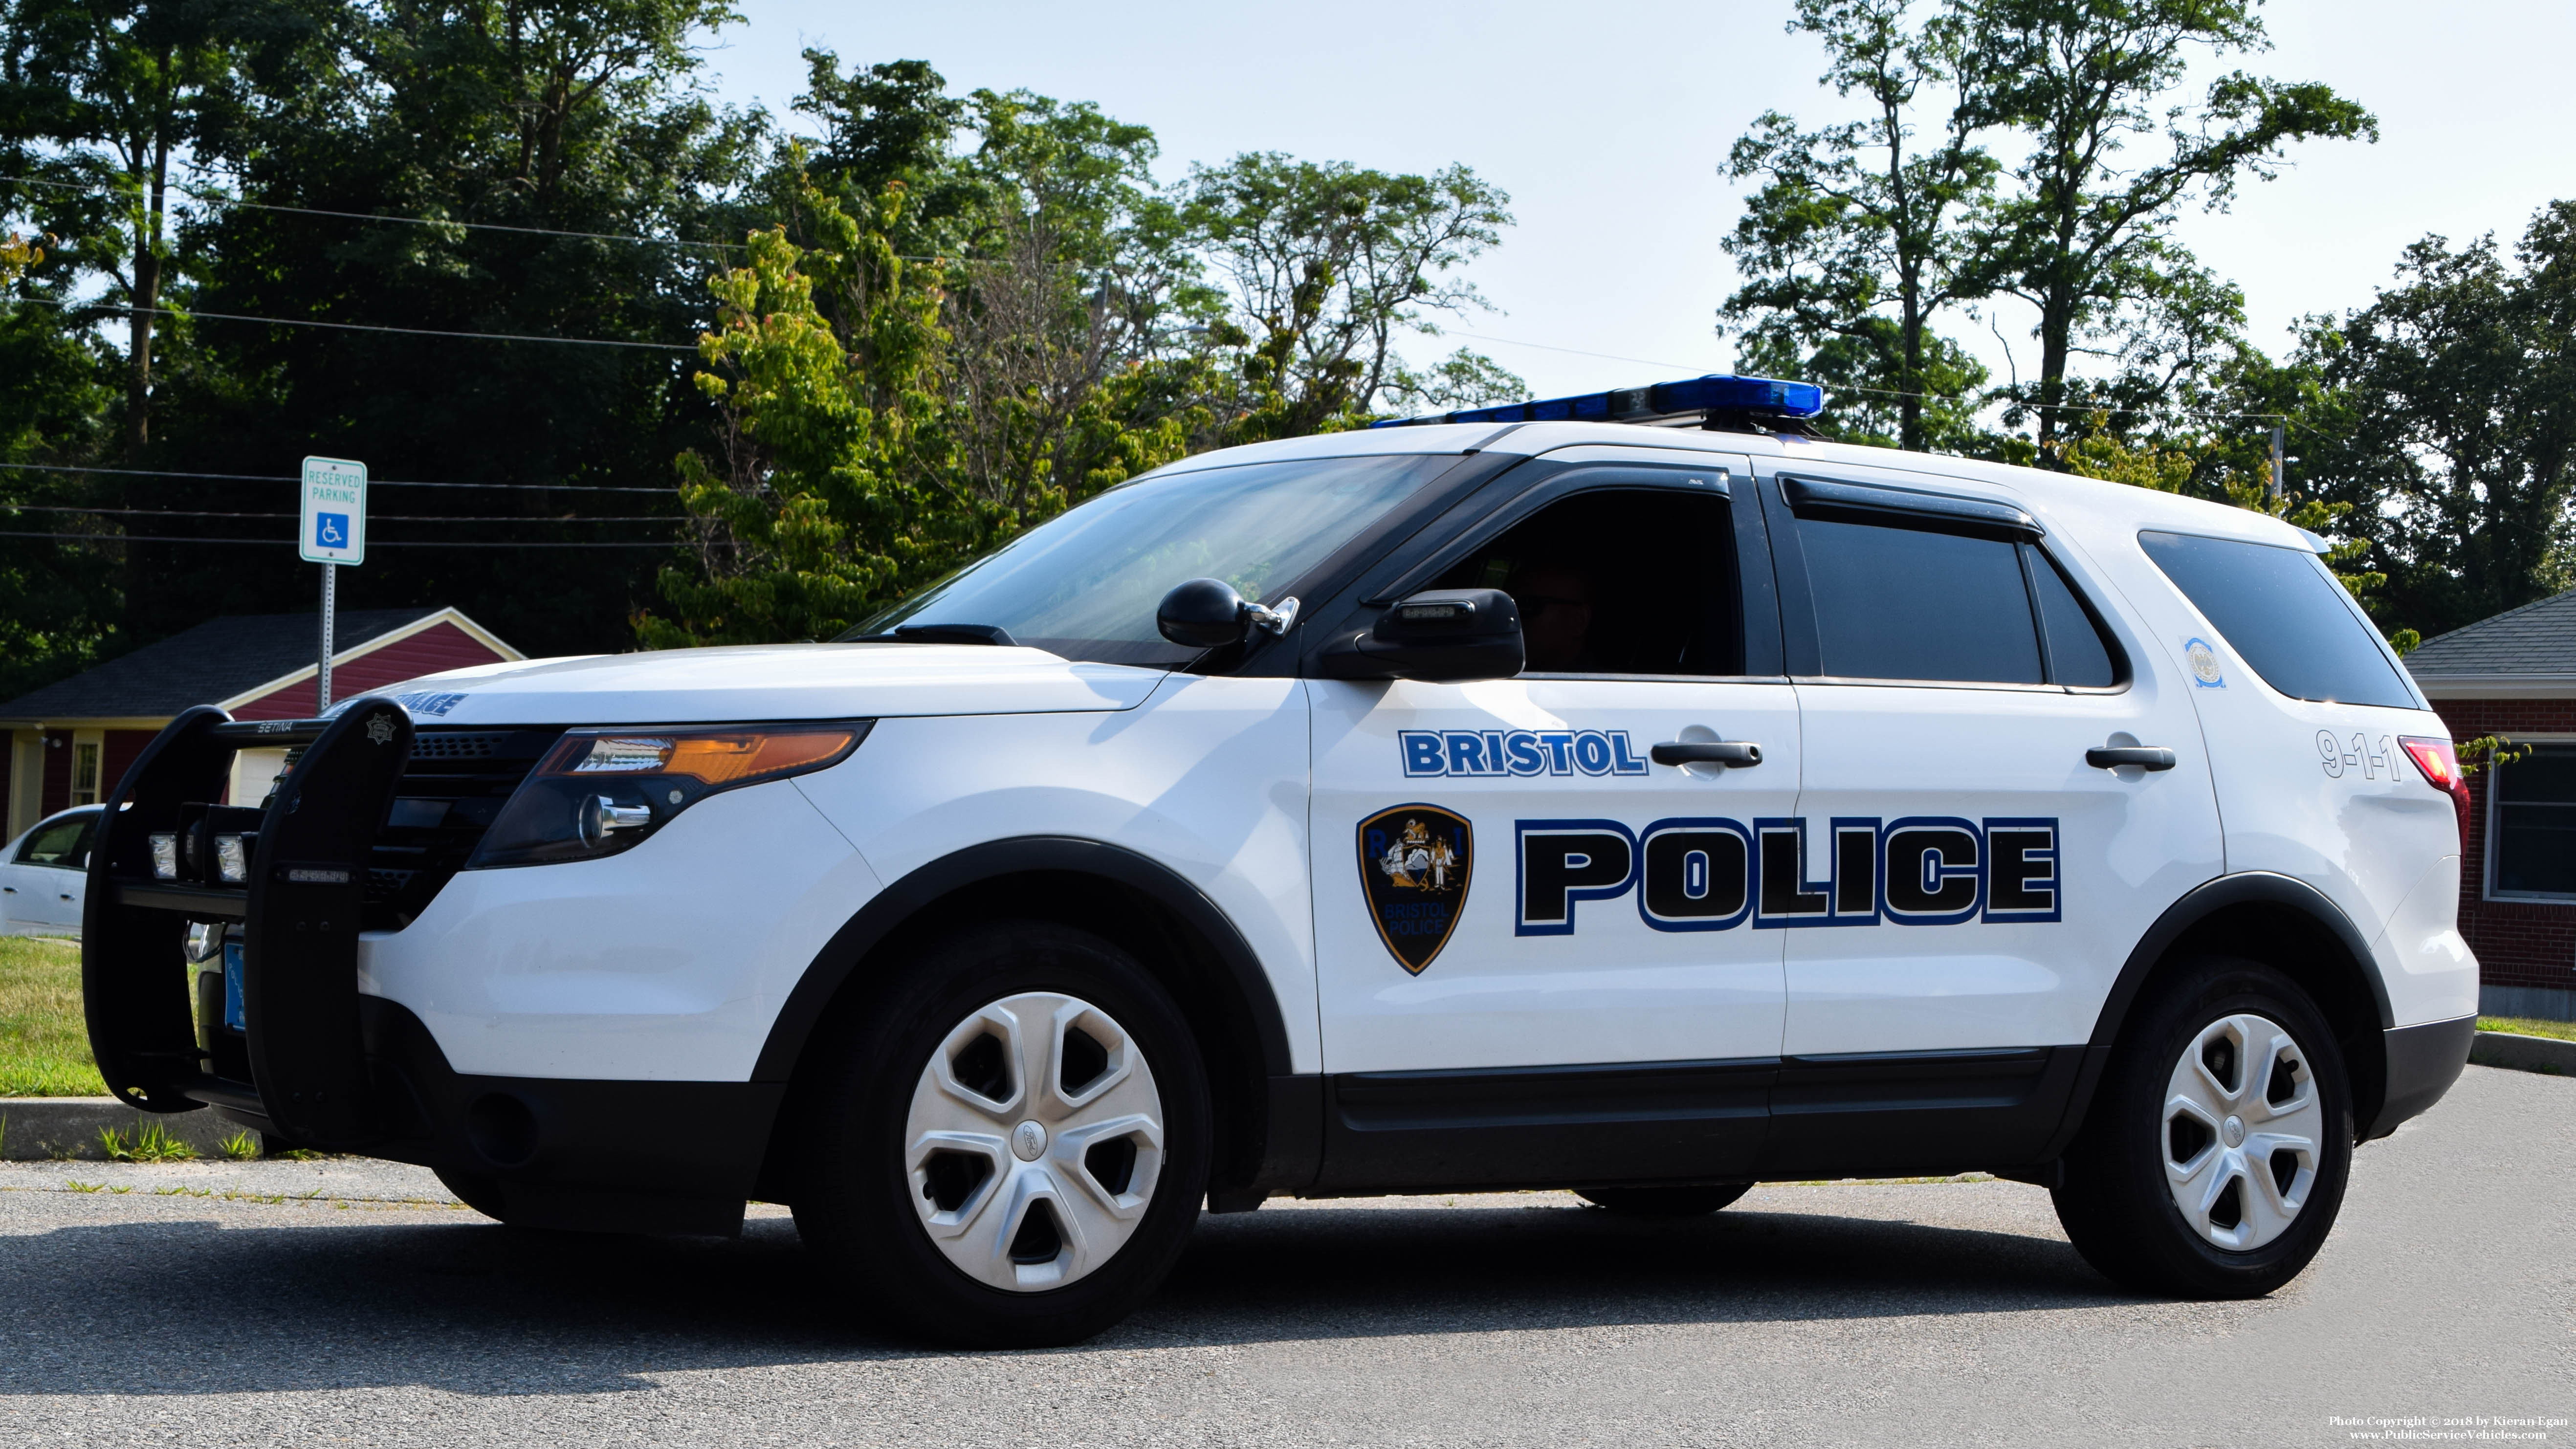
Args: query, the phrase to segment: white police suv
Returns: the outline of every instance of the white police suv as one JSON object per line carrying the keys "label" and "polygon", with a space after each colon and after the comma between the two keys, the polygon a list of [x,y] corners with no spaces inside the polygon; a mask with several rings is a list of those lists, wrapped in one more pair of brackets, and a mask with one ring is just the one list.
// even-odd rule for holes
{"label": "white police suv", "polygon": [[[86,983],[95,1053],[113,1089],[148,1111],[216,1110],[295,1143],[428,1164],[471,1205],[514,1225],[715,1234],[737,1231],[747,1197],[787,1202],[817,1263],[920,1331],[959,1342],[1067,1342],[1116,1321],[1173,1265],[1199,1213],[1251,1210],[1265,1198],[1567,1186],[1614,1213],[1701,1214],[1763,1179],[1987,1171],[2047,1187],[2085,1258],[2132,1289],[2213,1298],[2265,1293],[2309,1262],[2340,1207],[2352,1151],[2438,1100],[2464,1063],[2476,966],[2453,925],[2464,791],[2445,728],[2299,530],[2257,514],[2100,481],[1812,441],[1813,386],[1720,376],[1205,454],[1112,489],[832,643],[506,663],[429,677],[309,722],[237,723],[206,707],[173,722],[123,783],[88,870]],[[236,750],[299,749],[265,804],[223,801]]]}

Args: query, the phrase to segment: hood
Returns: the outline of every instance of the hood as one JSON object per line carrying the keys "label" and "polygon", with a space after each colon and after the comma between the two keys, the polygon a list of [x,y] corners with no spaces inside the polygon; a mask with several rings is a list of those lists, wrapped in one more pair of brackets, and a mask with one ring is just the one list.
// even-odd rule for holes
{"label": "hood", "polygon": [[1125,710],[1141,704],[1165,676],[1166,670],[1070,661],[1034,648],[963,645],[857,643],[716,647],[509,662],[442,672],[366,692],[396,698],[423,724],[517,725],[670,724],[874,717]]}

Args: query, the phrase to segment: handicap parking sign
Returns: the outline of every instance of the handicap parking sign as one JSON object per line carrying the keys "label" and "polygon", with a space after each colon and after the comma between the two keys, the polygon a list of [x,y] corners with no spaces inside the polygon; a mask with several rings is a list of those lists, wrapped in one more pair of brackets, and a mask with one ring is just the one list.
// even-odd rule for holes
{"label": "handicap parking sign", "polygon": [[365,496],[368,472],[362,462],[308,456],[303,463],[300,553],[309,562],[349,565],[363,564],[365,553]]}

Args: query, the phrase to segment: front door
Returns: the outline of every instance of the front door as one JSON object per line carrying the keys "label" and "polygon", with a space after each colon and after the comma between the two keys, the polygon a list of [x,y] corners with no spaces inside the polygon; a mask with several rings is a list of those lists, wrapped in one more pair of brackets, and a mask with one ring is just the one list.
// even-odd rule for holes
{"label": "front door", "polygon": [[[1756,830],[1794,804],[1800,755],[1797,699],[1784,678],[1747,675],[1740,558],[1761,536],[1720,491],[1747,478],[1742,460],[1675,453],[1675,466],[1581,466],[1560,473],[1430,566],[1418,587],[1502,587],[1520,608],[1530,659],[1520,678],[1461,684],[1313,681],[1315,884],[1323,1054],[1337,1091],[1327,1178],[1392,1186],[1408,1180],[1577,1180],[1624,1164],[1621,1129],[1662,1114],[1665,1128],[1700,1111],[1665,1174],[1711,1168],[1760,1135],[1762,1092],[1781,1032],[1780,936],[1753,928]],[[1695,741],[1753,742],[1763,757],[1755,767],[1654,763],[1655,745]]]}

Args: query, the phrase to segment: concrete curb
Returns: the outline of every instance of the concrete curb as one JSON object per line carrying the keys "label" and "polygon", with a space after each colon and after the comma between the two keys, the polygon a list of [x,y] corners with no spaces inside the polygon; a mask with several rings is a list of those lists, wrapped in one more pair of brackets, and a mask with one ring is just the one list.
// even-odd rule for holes
{"label": "concrete curb", "polygon": [[116,1130],[132,1141],[147,1124],[158,1123],[168,1136],[191,1147],[200,1158],[223,1158],[222,1140],[244,1130],[206,1110],[170,1115],[145,1114],[111,1097],[78,1097],[70,1098],[0,1098],[0,1160],[105,1159],[99,1136],[102,1130]]}
{"label": "concrete curb", "polygon": [[2478,1065],[2576,1077],[2576,1041],[2489,1031],[2477,1031],[2471,1047],[2469,1061]]}

